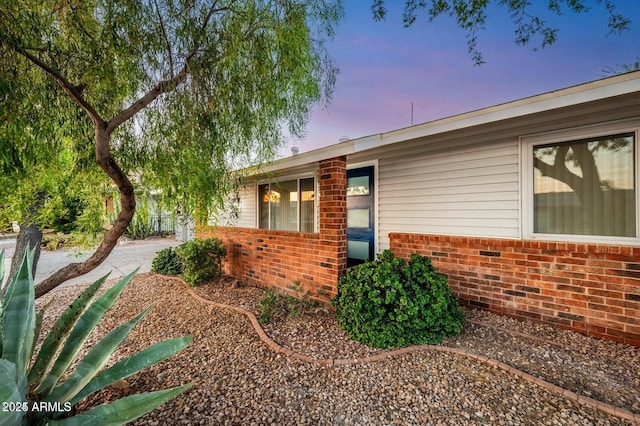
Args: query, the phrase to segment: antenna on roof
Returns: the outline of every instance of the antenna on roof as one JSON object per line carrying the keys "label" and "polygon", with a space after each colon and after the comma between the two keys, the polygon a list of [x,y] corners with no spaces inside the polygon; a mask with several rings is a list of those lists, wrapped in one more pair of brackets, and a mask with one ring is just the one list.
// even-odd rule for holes
{"label": "antenna on roof", "polygon": [[411,125],[415,124],[414,123],[414,104],[412,100],[411,105]]}

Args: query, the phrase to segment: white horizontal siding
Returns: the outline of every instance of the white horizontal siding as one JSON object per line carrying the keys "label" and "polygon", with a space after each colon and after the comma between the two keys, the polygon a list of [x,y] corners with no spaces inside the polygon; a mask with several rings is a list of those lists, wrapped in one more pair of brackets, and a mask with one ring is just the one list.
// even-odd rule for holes
{"label": "white horizontal siding", "polygon": [[520,231],[519,215],[520,197],[518,143],[515,139],[492,144],[464,145],[465,141],[452,141],[446,144],[447,149],[414,143],[411,150],[403,149],[381,153],[378,170],[378,228],[379,250],[389,248],[388,234],[392,232],[402,232],[506,238],[518,238]]}
{"label": "white horizontal siding", "polygon": [[[229,196],[224,208],[213,213],[209,218],[208,225],[213,226],[223,226],[256,228],[256,185],[252,183],[245,185],[241,186],[236,193]],[[234,207],[234,200],[238,196],[240,200],[240,204]]]}
{"label": "white horizontal siding", "polygon": [[240,208],[239,216],[234,226],[249,228],[256,228],[257,218],[257,186],[253,183],[243,185],[239,188]]}

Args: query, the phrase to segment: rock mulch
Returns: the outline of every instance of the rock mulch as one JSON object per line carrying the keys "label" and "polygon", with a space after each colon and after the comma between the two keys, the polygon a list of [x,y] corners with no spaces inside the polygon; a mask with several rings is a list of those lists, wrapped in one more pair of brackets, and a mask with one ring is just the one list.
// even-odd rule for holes
{"label": "rock mulch", "polygon": [[[498,424],[513,425],[617,425],[631,422],[579,403],[486,363],[466,356],[427,349],[396,356],[375,362],[333,366],[301,361],[273,351],[262,342],[245,316],[229,310],[214,307],[195,300],[178,280],[152,274],[141,274],[135,278],[101,324],[91,341],[151,304],[155,307],[132,333],[114,358],[123,356],[162,339],[190,334],[195,341],[180,354],[133,377],[116,387],[99,392],[78,406],[79,410],[125,395],[169,387],[191,382],[193,388],[133,423],[140,425],[176,424],[227,425],[301,424],[316,425]],[[590,397],[634,413],[640,413],[640,348],[594,339],[574,333],[472,310],[464,310],[468,321],[462,334],[456,338],[446,340],[443,345],[466,350],[490,357],[583,396]],[[265,332],[278,344],[316,359],[360,358],[385,353],[351,341],[338,326],[334,316],[327,309],[315,309],[300,317],[279,321],[264,327]],[[194,289],[201,297],[239,307],[257,314],[263,290],[249,286],[231,287],[228,280],[219,280]],[[48,309],[44,329],[81,289],[81,285],[55,289],[51,294],[55,299]],[[48,295],[38,301],[39,306],[49,299]]]}

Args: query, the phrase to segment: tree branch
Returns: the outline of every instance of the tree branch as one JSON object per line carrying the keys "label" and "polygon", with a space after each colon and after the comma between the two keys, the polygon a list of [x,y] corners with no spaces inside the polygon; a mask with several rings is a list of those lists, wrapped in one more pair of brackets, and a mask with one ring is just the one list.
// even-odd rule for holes
{"label": "tree branch", "polygon": [[105,260],[117,243],[118,239],[122,236],[134,216],[136,203],[133,185],[112,157],[109,148],[109,142],[110,134],[101,126],[96,126],[95,132],[96,156],[96,161],[99,165],[118,187],[122,207],[111,229],[106,232],[101,243],[92,256],[83,262],[70,264],[60,269],[44,280],[36,285],[35,290],[36,298],[40,297],[67,280],[83,275],[92,270]]}
{"label": "tree branch", "polygon": [[161,31],[166,42],[167,48],[170,76],[173,77],[175,76],[174,73],[173,54],[170,41],[165,27],[164,21],[162,17],[162,13],[160,12],[160,8],[156,0],[154,0],[154,4],[156,9],[160,27]]}
{"label": "tree branch", "polygon": [[172,91],[185,79],[188,74],[188,69],[186,63],[182,70],[173,78],[159,82],[148,92],[127,108],[122,111],[114,117],[107,123],[106,130],[109,134],[118,127],[141,111],[162,94]]}
{"label": "tree branch", "polygon": [[158,83],[148,92],[127,108],[111,119],[107,124],[106,130],[109,134],[114,130],[147,106],[161,95],[172,91],[184,81],[190,72],[189,69],[189,63],[197,54],[201,44],[201,38],[209,24],[214,14],[223,11],[229,10],[229,7],[216,8],[217,0],[212,5],[203,21],[202,25],[198,33],[199,37],[196,38],[193,48],[185,58],[184,65],[179,73],[169,79],[164,80]]}
{"label": "tree branch", "polygon": [[52,67],[45,63],[36,56],[32,54],[24,48],[18,43],[14,41],[8,45],[15,51],[37,66],[55,79],[66,94],[88,114],[96,126],[103,125],[104,121],[98,112],[93,107],[67,79],[59,72]]}

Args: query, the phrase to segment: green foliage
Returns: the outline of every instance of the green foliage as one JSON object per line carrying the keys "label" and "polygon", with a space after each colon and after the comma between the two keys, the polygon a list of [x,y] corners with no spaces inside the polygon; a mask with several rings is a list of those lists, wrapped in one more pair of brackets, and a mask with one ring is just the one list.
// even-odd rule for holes
{"label": "green foliage", "polygon": [[137,211],[132,220],[126,228],[125,235],[131,238],[140,240],[145,239],[149,237],[154,233],[154,229],[153,224],[151,220],[148,215],[141,214]]}
{"label": "green foliage", "polygon": [[[340,0],[301,0],[274,2],[246,0],[234,1],[232,7],[223,2],[196,0],[190,2],[121,0],[90,1],[60,10],[56,4],[31,0],[13,0],[0,6],[0,55],[4,60],[0,72],[0,109],[0,145],[0,167],[11,174],[58,154],[61,136],[73,136],[73,152],[82,167],[94,164],[94,119],[118,124],[109,144],[116,164],[142,184],[160,189],[170,198],[182,197],[185,204],[206,210],[220,204],[237,179],[230,171],[271,159],[291,132],[300,136],[314,103],[328,101],[338,71],[325,50],[325,41],[333,36],[335,25],[343,14]],[[62,77],[66,84],[56,81],[53,72]],[[126,111],[131,105],[140,111]],[[34,64],[33,56],[42,61]]]}
{"label": "green foliage", "polygon": [[152,262],[152,272],[165,275],[180,275],[183,271],[183,266],[179,256],[175,250],[171,247],[169,247],[159,251]]}
{"label": "green foliage", "polygon": [[[58,155],[46,160],[40,160],[31,164],[24,164],[29,168],[25,172],[7,176],[0,181],[0,208],[5,219],[22,223],[26,220],[38,224],[42,230],[46,228],[63,233],[81,233],[94,235],[101,232],[106,219],[102,203],[103,192],[108,188],[105,176],[101,175],[95,165],[81,165],[77,155],[73,153],[72,141],[66,137],[55,143],[61,151]],[[0,139],[3,133],[0,125]]]}
{"label": "green foliage", "polygon": [[55,234],[57,235],[53,235],[43,236],[41,243],[42,246],[51,251],[55,251],[64,246],[66,240],[64,235]]}
{"label": "green foliage", "polygon": [[258,319],[260,323],[265,324],[287,317],[292,318],[300,316],[317,305],[314,302],[308,299],[309,293],[303,293],[302,288],[298,285],[292,289],[296,292],[296,296],[280,292],[273,289],[265,289],[264,296],[260,301],[259,306],[259,312]]}
{"label": "green foliage", "polygon": [[226,256],[227,252],[223,242],[217,238],[210,238],[206,239],[195,239],[182,244],[175,249],[183,265],[183,278],[189,285],[194,286],[211,279],[215,277],[221,273],[221,260]]}
{"label": "green foliage", "polygon": [[[98,297],[97,292],[105,281],[106,276],[89,286],[56,320],[36,354],[34,350],[42,319],[42,312],[36,313],[32,271],[33,251],[28,251],[18,272],[11,279],[0,297],[0,380],[3,384],[0,391],[0,399],[4,402],[16,404],[21,410],[0,410],[0,424],[84,424],[88,421],[97,424],[125,424],[148,412],[187,389],[190,385],[152,392],[132,395],[110,403],[101,405],[72,417],[62,418],[78,402],[99,390],[138,372],[179,352],[190,343],[191,338],[187,336],[158,343],[123,359],[107,369],[103,369],[112,354],[133,328],[149,312],[150,307],[127,322],[117,327],[92,346],[82,359],[78,356],[82,346],[105,314],[113,305],[136,271],[132,272]],[[54,411],[33,410],[34,404],[49,403]],[[3,265],[4,251],[0,255],[0,283],[4,275]]]}
{"label": "green foliage", "polygon": [[[328,102],[338,72],[325,47],[342,15],[341,0],[234,1],[110,0],[75,2],[71,5],[33,0],[0,1],[0,208],[15,208],[21,215],[32,210],[31,194],[39,194],[43,182],[30,175],[35,166],[42,166],[44,179],[57,170],[70,172],[71,178],[96,168],[104,179],[109,178],[125,202],[125,221],[129,220],[136,196],[132,192],[132,182],[161,191],[163,197],[179,202],[184,211],[201,210],[205,219],[211,210],[223,205],[227,194],[236,188],[239,176],[232,171],[271,160],[290,135],[301,136],[312,108],[319,102]],[[122,225],[106,231],[105,243],[122,236]],[[93,204],[102,194],[85,184],[90,192],[85,199]],[[67,147],[71,157],[60,158],[62,168],[53,163],[63,149]],[[22,188],[16,202],[9,202],[6,196]],[[12,177],[17,183],[5,185],[4,176]],[[31,180],[36,191],[27,190]],[[60,284],[52,276],[50,284]]]}
{"label": "green foliage", "polygon": [[78,218],[80,214],[84,209],[86,205],[79,197],[69,197],[64,199],[60,200],[59,204],[55,206],[57,211],[54,212],[54,217],[50,227],[56,232],[69,233],[76,230]]}
{"label": "green foliage", "polygon": [[339,279],[338,294],[331,302],[336,308],[337,318],[341,326],[352,339],[373,347],[388,348],[427,343],[434,344],[440,343],[444,337],[460,334],[464,318],[456,297],[450,293],[445,276],[436,272],[429,258],[413,253],[408,263],[386,250],[374,261],[356,266]]}

